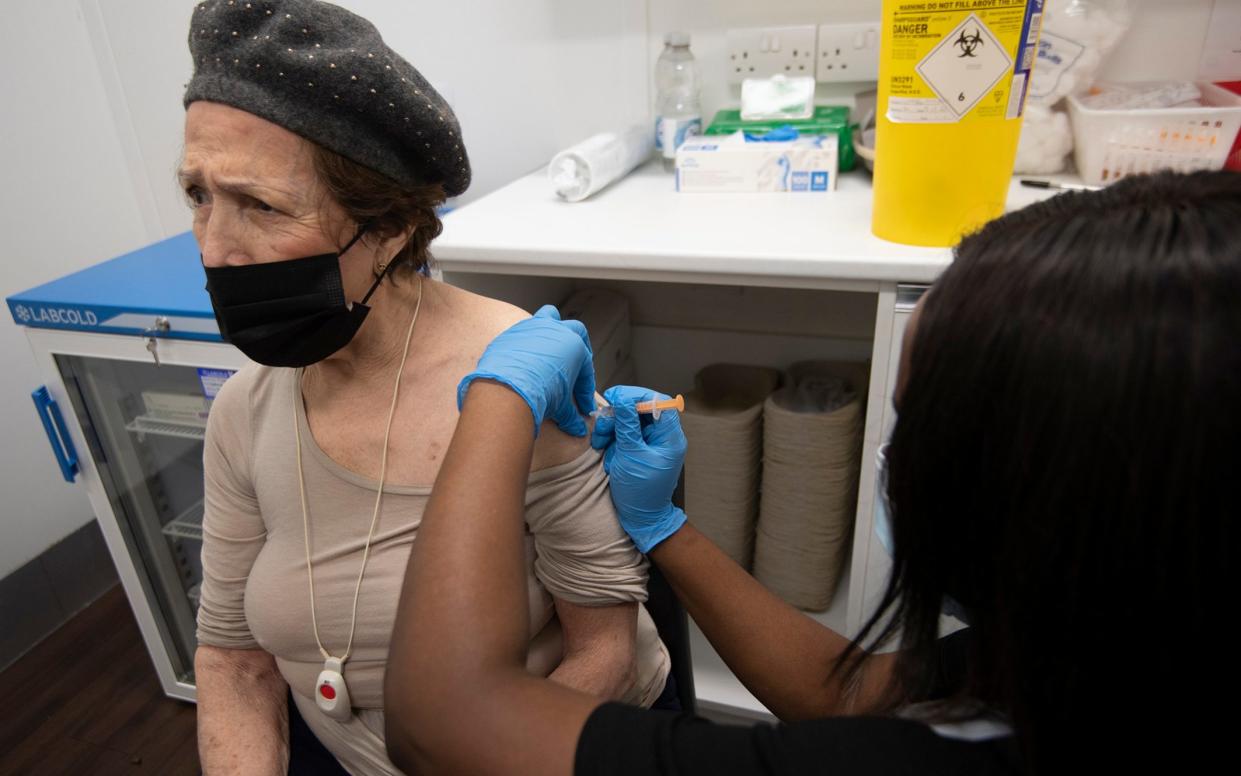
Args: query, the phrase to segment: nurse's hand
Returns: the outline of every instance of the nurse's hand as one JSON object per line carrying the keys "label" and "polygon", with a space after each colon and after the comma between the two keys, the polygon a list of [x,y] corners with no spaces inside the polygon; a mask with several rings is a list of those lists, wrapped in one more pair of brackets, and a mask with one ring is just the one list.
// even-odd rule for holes
{"label": "nurse's hand", "polygon": [[659,418],[643,427],[635,406],[636,402],[670,398],[644,388],[615,386],[603,394],[613,409],[614,418],[598,418],[591,442],[596,449],[605,449],[604,465],[610,479],[611,495],[622,526],[641,552],[646,553],[678,530],[686,521],[685,513],[670,502],[684,462],[687,443],[676,411],[663,411]]}
{"label": "nurse's hand", "polygon": [[595,378],[592,354],[587,329],[579,320],[561,321],[559,312],[554,306],[546,305],[531,318],[520,321],[496,337],[485,350],[475,370],[462,379],[458,387],[458,408],[462,406],[469,386],[476,379],[488,379],[504,384],[518,394],[529,406],[533,415],[535,437],[544,420],[551,419],[565,433],[579,437],[585,436],[587,428],[582,416],[594,411]]}

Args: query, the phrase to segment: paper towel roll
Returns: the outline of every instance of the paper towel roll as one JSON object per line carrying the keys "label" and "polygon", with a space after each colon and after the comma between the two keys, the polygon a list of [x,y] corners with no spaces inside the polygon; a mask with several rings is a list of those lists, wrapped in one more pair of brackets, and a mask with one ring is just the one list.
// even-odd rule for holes
{"label": "paper towel roll", "polygon": [[776,369],[720,364],[703,368],[695,378],[695,390],[686,395],[686,410],[680,418],[689,443],[685,466],[685,507],[688,518],[694,525],[745,569],[750,567],[753,553],[754,527],[759,505],[758,490],[762,452],[762,412],[764,399],[779,386],[780,374]]}
{"label": "paper towel roll", "polygon": [[854,521],[864,414],[863,398],[868,381],[864,366],[829,362],[802,362],[791,367],[789,385],[767,399],[764,406],[764,444],[760,514],[757,521],[754,557],[754,575],[761,583],[796,607],[814,611],[826,610],[831,604],[848,549]]}
{"label": "paper towel roll", "polygon": [[567,201],[576,202],[586,198],[627,174],[652,156],[654,145],[653,133],[649,125],[636,125],[625,130],[600,133],[557,154],[548,167],[549,180],[557,194]]}

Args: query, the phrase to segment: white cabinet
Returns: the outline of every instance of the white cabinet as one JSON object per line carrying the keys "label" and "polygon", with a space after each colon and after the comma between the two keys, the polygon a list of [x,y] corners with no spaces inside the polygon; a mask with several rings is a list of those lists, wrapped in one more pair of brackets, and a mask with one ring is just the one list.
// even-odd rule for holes
{"label": "white cabinet", "polygon": [[[632,351],[639,383],[670,393],[689,391],[697,369],[721,361],[787,368],[794,361],[813,358],[870,361],[870,382],[852,553],[830,610],[813,616],[846,635],[857,632],[887,579],[887,558],[872,537],[876,450],[893,420],[891,405],[903,329],[919,295],[951,261],[950,250],[901,246],[870,235],[871,188],[865,175],[842,176],[838,192],[827,195],[694,195],[674,193],[670,176],[649,166],[583,203],[568,204],[555,199],[541,170],[446,216],[444,234],[431,246],[449,282],[532,309],[565,300],[576,288],[604,286],[630,298],[633,329]],[[766,717],[766,709],[737,681],[701,635],[691,628],[696,691],[702,709],[739,716]],[[1019,207],[1040,195],[1013,187],[1009,204]]]}

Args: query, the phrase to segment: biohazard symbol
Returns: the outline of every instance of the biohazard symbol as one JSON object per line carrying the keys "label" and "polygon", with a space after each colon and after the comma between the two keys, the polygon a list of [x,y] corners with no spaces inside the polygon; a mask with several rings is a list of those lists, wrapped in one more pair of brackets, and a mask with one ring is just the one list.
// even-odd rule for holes
{"label": "biohazard symbol", "polygon": [[971,57],[975,57],[975,50],[983,45],[983,39],[979,30],[975,30],[972,35],[967,35],[964,29],[962,29],[959,36],[953,44],[961,49],[961,53],[958,58]]}

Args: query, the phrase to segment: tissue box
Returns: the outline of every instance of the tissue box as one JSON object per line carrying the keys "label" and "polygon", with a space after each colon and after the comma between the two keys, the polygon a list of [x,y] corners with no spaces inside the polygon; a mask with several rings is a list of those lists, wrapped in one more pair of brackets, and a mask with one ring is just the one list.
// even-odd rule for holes
{"label": "tissue box", "polygon": [[[826,135],[835,134],[838,138],[838,170],[849,171],[855,168],[855,155],[852,143],[852,131],[858,125],[850,122],[850,109],[842,106],[826,106],[820,105],[815,107],[813,117],[806,119],[749,121],[741,119],[740,111],[736,109],[722,109],[718,111],[703,134],[708,136],[731,135],[740,130],[755,135],[761,135],[789,126],[803,135]],[[874,100],[872,91],[872,109]]]}
{"label": "tissue box", "polygon": [[748,141],[742,131],[729,136],[695,138],[686,142],[678,149],[676,159],[676,191],[687,193],[768,192],[820,193],[835,190],[838,167],[838,139],[836,135],[805,135],[788,141]]}

